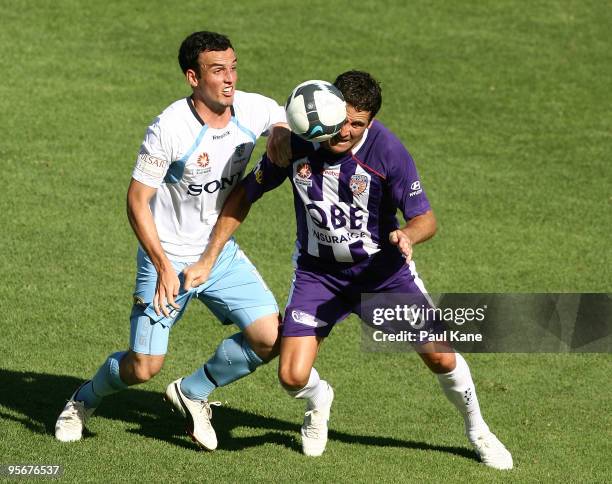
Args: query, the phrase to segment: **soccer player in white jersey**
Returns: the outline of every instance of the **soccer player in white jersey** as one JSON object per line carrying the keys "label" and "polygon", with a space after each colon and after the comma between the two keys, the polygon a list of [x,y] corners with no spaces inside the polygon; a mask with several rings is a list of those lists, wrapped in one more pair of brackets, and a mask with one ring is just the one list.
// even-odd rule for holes
{"label": "soccer player in white jersey", "polygon": [[228,384],[248,374],[278,354],[278,328],[280,319],[276,302],[255,268],[233,240],[228,240],[206,283],[194,286],[191,265],[200,259],[225,200],[241,179],[258,137],[285,123],[284,110],[273,100],[260,95],[236,90],[237,62],[233,47],[226,36],[211,32],[197,32],[184,39],[179,51],[179,63],[193,94],[173,103],[158,116],[147,130],[133,172],[127,198],[128,218],[139,241],[136,283],[132,312],[129,350],[111,354],[93,377],[75,391],[57,420],[55,434],[59,441],[75,441],[80,439],[86,422],[104,397],[136,384],[148,381],[161,370],[167,349],[169,334],[192,298],[200,299],[223,324],[235,323],[240,331],[222,342],[213,356],[192,374],[169,384],[165,397],[187,419],[187,431],[198,444],[208,450],[216,449],[218,439],[210,422],[211,412],[208,397],[215,387]]}
{"label": "soccer player in white jersey", "polygon": [[[339,76],[334,83],[347,101],[347,120],[338,134],[329,141],[314,146],[292,136],[292,162],[285,167],[276,166],[265,156],[229,197],[213,232],[213,236],[198,267],[198,277],[204,279],[227,240],[246,216],[253,202],[288,178],[293,187],[297,234],[295,261],[296,269],[283,322],[278,379],[291,396],[307,400],[307,409],[301,432],[303,450],[306,455],[317,456],[323,453],[327,440],[327,424],[334,395],[332,387],[320,378],[313,366],[321,341],[328,336],[334,325],[352,313],[363,314],[361,295],[367,293],[395,294],[428,305],[430,300],[412,262],[413,245],[431,238],[436,230],[436,222],[412,158],[402,144],[390,131],[374,118],[381,106],[382,98],[379,85],[367,72],[349,71]],[[426,337],[417,348],[424,362],[437,377],[445,394],[463,416],[467,437],[484,463],[496,469],[510,469],[513,465],[511,454],[489,429],[482,416],[469,368],[464,358],[446,345],[428,342]],[[399,208],[408,222],[400,228],[395,215]],[[428,321],[425,327],[431,332],[440,331],[435,322]]]}

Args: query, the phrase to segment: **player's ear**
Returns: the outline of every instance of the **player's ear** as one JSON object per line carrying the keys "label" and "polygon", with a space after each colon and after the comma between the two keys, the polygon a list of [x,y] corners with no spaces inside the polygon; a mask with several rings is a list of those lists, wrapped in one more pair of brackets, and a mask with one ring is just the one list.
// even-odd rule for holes
{"label": "player's ear", "polygon": [[194,88],[198,86],[199,82],[199,77],[195,70],[191,69],[187,69],[186,73],[185,71],[185,76],[187,81],[192,88]]}

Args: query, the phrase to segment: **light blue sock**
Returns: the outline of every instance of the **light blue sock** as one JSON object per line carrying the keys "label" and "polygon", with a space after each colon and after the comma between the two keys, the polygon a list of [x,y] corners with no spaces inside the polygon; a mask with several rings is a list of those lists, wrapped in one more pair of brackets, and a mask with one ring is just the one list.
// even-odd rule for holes
{"label": "light blue sock", "polygon": [[263,360],[253,351],[241,333],[237,333],[222,341],[215,353],[204,365],[181,381],[181,391],[189,398],[195,400],[207,400],[210,393],[218,386],[224,386],[252,373],[255,369],[263,364]]}
{"label": "light blue sock", "polygon": [[124,351],[111,354],[104,363],[98,370],[92,379],[84,384],[78,389],[74,399],[78,401],[83,401],[86,408],[94,408],[99,405],[103,397],[116,393],[128,387],[121,379],[119,373],[119,366],[121,359],[128,353]]}
{"label": "light blue sock", "polygon": [[189,398],[195,400],[207,400],[209,395],[217,387],[206,374],[205,367],[204,365],[195,371],[190,375],[182,379],[181,384],[180,383],[181,391]]}

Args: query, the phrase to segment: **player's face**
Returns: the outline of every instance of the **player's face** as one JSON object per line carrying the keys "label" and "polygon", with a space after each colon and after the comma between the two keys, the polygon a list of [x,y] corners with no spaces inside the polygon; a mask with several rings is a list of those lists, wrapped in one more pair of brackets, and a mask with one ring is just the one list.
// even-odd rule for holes
{"label": "player's face", "polygon": [[344,153],[350,150],[361,141],[366,129],[371,125],[370,115],[370,111],[359,111],[351,105],[347,103],[347,119],[339,132],[329,140],[324,142],[323,146],[330,151],[337,154]]}
{"label": "player's face", "polygon": [[194,94],[198,95],[206,105],[214,111],[223,111],[233,104],[235,90],[235,86],[237,81],[237,60],[234,52],[231,48],[224,51],[205,51],[199,54],[198,61],[200,69],[199,76],[196,78],[192,77],[189,81],[194,90]]}

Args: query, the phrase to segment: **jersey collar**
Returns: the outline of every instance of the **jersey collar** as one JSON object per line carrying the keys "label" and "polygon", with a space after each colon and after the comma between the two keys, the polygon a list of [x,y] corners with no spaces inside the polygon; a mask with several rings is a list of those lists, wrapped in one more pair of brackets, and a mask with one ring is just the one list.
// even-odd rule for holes
{"label": "jersey collar", "polygon": [[[193,103],[191,96],[187,96],[186,100],[190,110],[198,122],[203,126],[206,124],[204,121],[197,112]],[[231,117],[234,118],[235,116],[235,111],[233,106],[234,105],[230,106]]]}
{"label": "jersey collar", "polygon": [[352,148],[351,151],[352,154],[355,155],[363,145],[365,142],[368,134],[368,130],[366,127],[366,130],[365,130],[362,138],[359,143]]}

